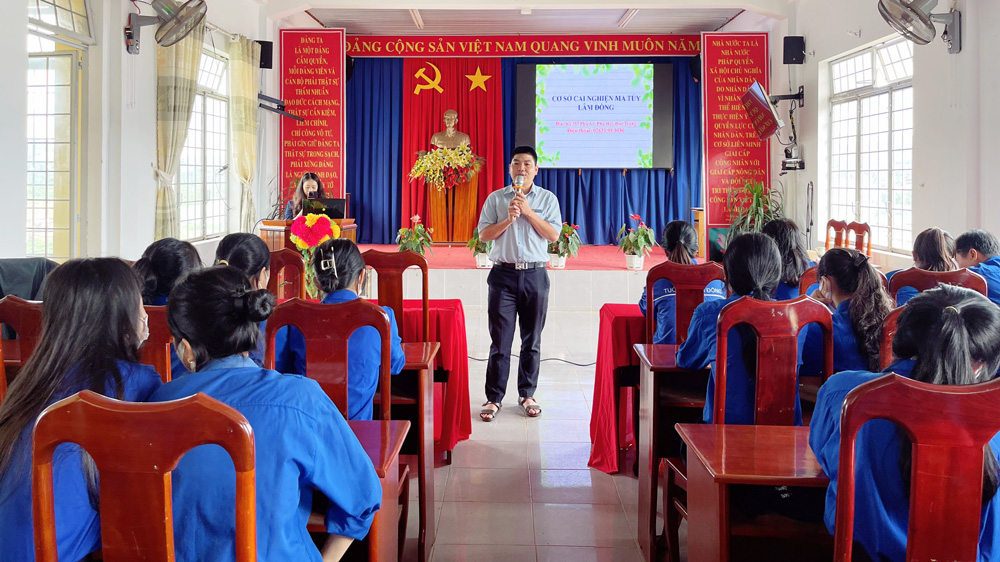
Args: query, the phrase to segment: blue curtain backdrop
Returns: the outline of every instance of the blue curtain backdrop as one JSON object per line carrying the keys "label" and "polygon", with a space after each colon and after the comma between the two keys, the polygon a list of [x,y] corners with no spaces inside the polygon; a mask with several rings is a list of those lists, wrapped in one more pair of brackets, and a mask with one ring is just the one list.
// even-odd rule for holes
{"label": "blue curtain backdrop", "polygon": [[[699,85],[691,78],[687,58],[504,58],[502,62],[504,159],[508,163],[513,146],[516,117],[516,64],[674,63],[674,170],[622,169],[541,169],[536,182],[554,192],[559,200],[564,221],[579,224],[581,240],[586,244],[612,244],[621,224],[630,224],[629,215],[638,214],[659,234],[667,222],[678,219],[690,220],[689,208],[701,205],[701,98]],[[402,103],[402,59],[361,59],[355,59],[353,78],[347,83],[347,162],[353,214],[359,223],[358,241],[362,243],[390,244],[394,240],[400,212],[400,187],[404,178],[401,151]]]}
{"label": "blue curtain backdrop", "polygon": [[358,243],[390,244],[394,241],[400,220],[402,173],[402,127],[403,59],[375,59],[355,58],[352,78],[346,84],[346,109],[347,123],[346,138],[348,190],[351,194],[351,214],[358,222]]}

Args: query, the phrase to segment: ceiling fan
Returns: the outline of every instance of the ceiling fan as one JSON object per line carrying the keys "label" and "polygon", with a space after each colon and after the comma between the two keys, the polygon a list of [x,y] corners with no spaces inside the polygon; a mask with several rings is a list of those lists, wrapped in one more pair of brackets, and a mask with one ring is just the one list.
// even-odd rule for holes
{"label": "ceiling fan", "polygon": [[205,18],[207,11],[205,0],[189,0],[180,5],[173,0],[152,0],[151,4],[157,16],[146,16],[130,13],[124,31],[127,52],[131,54],[139,54],[140,41],[140,31],[143,26],[159,24],[155,34],[155,41],[161,46],[167,47],[176,44],[194,30]]}
{"label": "ceiling fan", "polygon": [[956,54],[961,51],[961,12],[952,7],[947,13],[931,14],[939,0],[879,0],[878,9],[880,14],[887,23],[903,36],[916,44],[923,45],[929,44],[936,35],[935,22],[944,23],[944,30],[941,36],[948,48],[949,53]]}

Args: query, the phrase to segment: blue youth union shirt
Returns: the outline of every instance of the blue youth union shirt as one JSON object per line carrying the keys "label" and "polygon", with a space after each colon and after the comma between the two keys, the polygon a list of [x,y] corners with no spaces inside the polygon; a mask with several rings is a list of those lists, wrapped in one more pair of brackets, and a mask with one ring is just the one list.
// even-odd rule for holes
{"label": "blue youth union shirt", "polygon": [[[91,505],[82,465],[82,450],[77,444],[66,443],[58,446],[53,457],[53,483],[58,555],[60,560],[81,560],[88,554],[101,548],[101,531],[98,511]],[[33,425],[24,430],[15,445],[15,459],[10,469],[0,480],[0,562],[29,562],[35,560],[33,534],[31,468],[31,436]],[[150,366],[123,362],[119,362],[125,401],[144,402],[161,384],[159,374]],[[74,394],[82,388],[60,392],[50,404]],[[103,394],[115,397],[113,387],[109,385]]]}
{"label": "blue youth union shirt", "polygon": [[[381,339],[376,329],[371,327],[362,327],[354,332],[348,339],[348,418],[352,420],[371,420],[373,415],[373,399],[379,383],[379,369],[381,365]],[[305,339],[297,328],[286,326],[277,331],[275,339],[276,360],[275,365],[276,370],[283,373],[306,375],[305,354]],[[401,372],[406,361],[393,311],[390,307],[382,307],[388,314],[390,320],[391,374],[395,375]],[[336,304],[357,299],[358,295],[348,290],[340,290],[326,295],[322,302],[326,304]]]}
{"label": "blue youth union shirt", "polygon": [[[202,392],[240,411],[253,427],[256,450],[257,544],[260,562],[306,561],[321,562],[321,556],[306,530],[315,488],[331,500],[325,523],[329,533],[360,539],[364,538],[381,503],[381,487],[373,465],[341,414],[315,381],[258,367],[248,358],[237,355],[211,361],[201,370],[170,381],[152,396],[151,401],[169,401]],[[181,460],[173,474],[173,494],[175,545],[178,562],[235,561],[235,471],[229,454],[215,444],[193,448]]]}
{"label": "blue youth union shirt", "polygon": [[[834,372],[866,369],[867,365],[859,347],[857,336],[853,328],[849,310],[850,300],[842,301],[832,315],[832,324],[834,339],[833,355],[834,359]],[[821,328],[815,324],[809,324],[806,329],[807,335],[802,357],[803,361],[801,372],[808,375],[818,374],[822,371],[823,363],[823,344]]]}
{"label": "blue youth union shirt", "polygon": [[[905,562],[909,510],[909,502],[900,469],[903,433],[889,420],[873,420],[866,423],[859,432],[856,443],[854,540],[862,545],[872,559],[894,562]],[[815,410],[810,425],[809,443],[821,467],[830,478],[825,505],[825,522],[830,533],[834,533],[841,433],[840,420],[842,406],[847,394],[857,386],[891,372],[910,378],[914,364],[913,360],[898,360],[881,373],[862,371],[849,371],[836,374],[820,387]],[[1000,493],[982,509],[978,561],[983,562],[1000,560]],[[1000,457],[1000,433],[989,444],[994,455]]]}
{"label": "blue youth union shirt", "polygon": [[[703,421],[712,424],[714,416],[717,333],[717,322],[719,314],[725,306],[742,297],[734,295],[728,298],[705,302],[695,309],[685,342],[678,347],[676,362],[679,367],[687,369],[702,369],[708,364],[711,368],[706,394],[706,404],[703,411]],[[742,339],[737,330],[733,329],[728,333],[726,403],[726,424],[753,424],[755,416],[755,382],[744,366],[742,355]],[[801,409],[796,389],[796,398],[794,420],[795,425],[802,425]],[[798,362],[801,366],[802,350],[806,334],[803,328],[798,337]]]}
{"label": "blue youth union shirt", "polygon": [[[536,232],[528,220],[522,217],[509,226],[494,242],[490,254],[490,260],[509,263],[526,262],[540,262],[548,260],[548,241]],[[524,195],[530,207],[543,219],[558,231],[563,227],[558,199],[553,193],[534,184],[530,192]],[[508,217],[507,209],[516,194],[511,185],[490,194],[484,203],[478,225],[479,231]]]}
{"label": "blue youth union shirt", "polygon": [[[676,314],[676,294],[674,286],[671,282],[665,279],[660,279],[654,285],[654,308],[656,316],[656,331],[654,336],[653,344],[674,344],[676,340],[675,328]],[[726,295],[724,282],[714,281],[707,285],[704,291],[703,303],[713,300],[724,299]],[[639,303],[640,311],[646,316],[646,289],[644,288]]]}
{"label": "blue youth union shirt", "polygon": [[996,304],[1000,305],[1000,256],[995,256],[973,267],[967,269],[981,275],[986,279],[988,287],[988,298]]}

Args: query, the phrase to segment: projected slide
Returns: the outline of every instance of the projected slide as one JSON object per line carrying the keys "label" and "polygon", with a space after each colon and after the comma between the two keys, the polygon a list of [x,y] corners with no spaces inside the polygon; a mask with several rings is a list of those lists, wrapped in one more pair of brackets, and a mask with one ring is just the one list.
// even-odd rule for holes
{"label": "projected slide", "polygon": [[653,64],[599,64],[595,65],[536,65],[535,144],[541,166],[573,168],[652,168],[653,161]]}

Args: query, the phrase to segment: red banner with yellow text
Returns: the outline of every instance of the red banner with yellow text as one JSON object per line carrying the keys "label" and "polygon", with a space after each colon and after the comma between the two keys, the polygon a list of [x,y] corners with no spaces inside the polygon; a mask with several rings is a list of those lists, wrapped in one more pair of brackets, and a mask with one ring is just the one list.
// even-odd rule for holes
{"label": "red banner with yellow text", "polygon": [[770,186],[769,141],[759,139],[741,101],[743,95],[755,80],[767,91],[769,74],[768,37],[767,33],[702,33],[702,74],[704,161],[704,203],[710,250],[717,250],[724,246],[723,240],[730,224],[729,193],[734,187],[743,185],[748,181],[763,182],[765,186]]}
{"label": "red banner with yellow text", "polygon": [[502,95],[501,64],[498,58],[476,58],[418,59],[408,58],[404,62],[403,124],[402,137],[403,176],[401,225],[409,228],[412,215],[427,216],[427,191],[434,188],[421,180],[409,181],[407,176],[417,157],[417,151],[432,151],[431,139],[435,134],[445,130],[444,113],[448,110],[455,110],[459,116],[455,130],[468,135],[472,152],[485,160],[479,174],[475,220],[478,220],[478,212],[489,193],[504,186]]}
{"label": "red banner with yellow text", "polygon": [[586,56],[694,56],[700,53],[700,37],[696,35],[564,35],[498,36],[356,36],[347,37],[347,54],[353,57],[465,57]]}
{"label": "red banner with yellow text", "polygon": [[344,197],[346,156],[344,146],[346,131],[344,108],[345,102],[345,33],[343,29],[323,30],[292,30],[284,29],[279,32],[281,98],[285,103],[287,112],[305,118],[304,123],[285,117],[280,118],[280,169],[279,184],[284,202],[290,199],[299,178],[306,172],[314,172],[321,178],[327,197]]}

